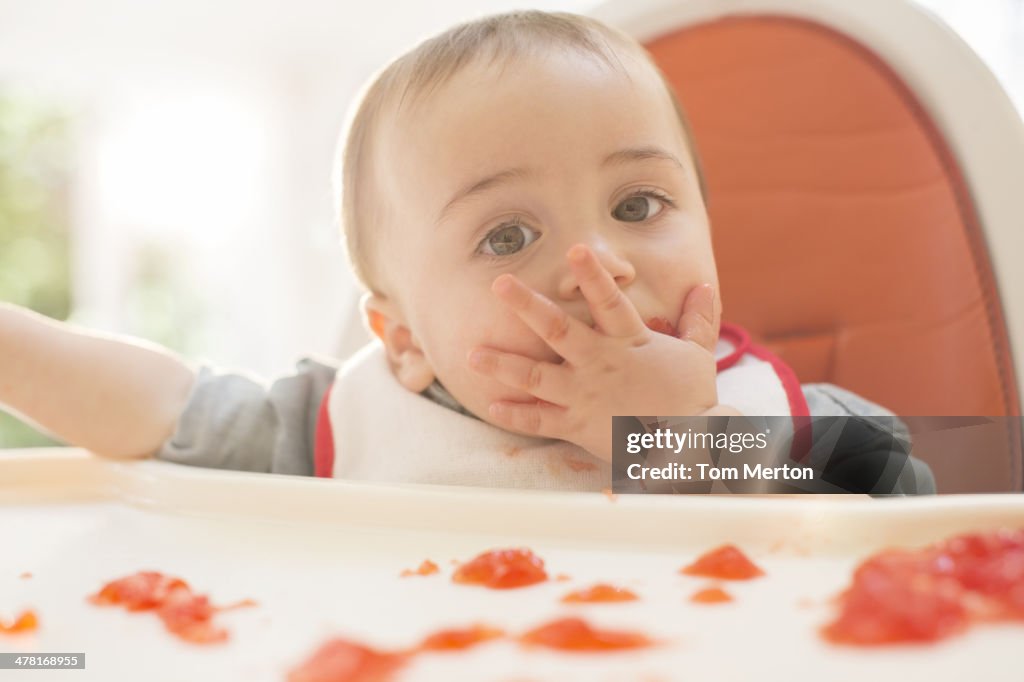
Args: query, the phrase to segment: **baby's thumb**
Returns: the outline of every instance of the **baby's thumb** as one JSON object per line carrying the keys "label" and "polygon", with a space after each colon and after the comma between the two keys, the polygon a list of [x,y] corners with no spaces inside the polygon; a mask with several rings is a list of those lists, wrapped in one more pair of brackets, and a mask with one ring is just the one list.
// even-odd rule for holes
{"label": "baby's thumb", "polygon": [[688,294],[684,302],[682,314],[677,325],[680,339],[693,341],[713,354],[717,340],[714,305],[714,291],[711,284],[703,284],[692,289]]}

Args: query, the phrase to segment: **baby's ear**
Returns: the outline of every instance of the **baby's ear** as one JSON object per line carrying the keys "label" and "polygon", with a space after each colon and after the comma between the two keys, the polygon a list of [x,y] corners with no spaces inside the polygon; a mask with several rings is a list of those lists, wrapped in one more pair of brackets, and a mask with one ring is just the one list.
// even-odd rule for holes
{"label": "baby's ear", "polygon": [[416,339],[412,334],[394,301],[379,295],[370,293],[364,295],[361,301],[361,307],[370,330],[383,343],[392,373],[405,388],[413,392],[420,393],[434,381],[435,375]]}

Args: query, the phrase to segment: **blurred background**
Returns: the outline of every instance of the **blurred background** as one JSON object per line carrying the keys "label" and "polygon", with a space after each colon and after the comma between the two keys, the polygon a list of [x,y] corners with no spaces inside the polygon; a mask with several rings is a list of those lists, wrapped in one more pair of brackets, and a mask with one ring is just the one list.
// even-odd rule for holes
{"label": "blurred background", "polygon": [[[337,356],[353,349],[338,346],[346,328],[361,324],[333,210],[330,179],[338,133],[359,87],[381,66],[421,38],[474,16],[523,7],[586,12],[593,0],[550,0],[525,5],[507,0],[380,1],[359,4],[329,0],[0,0],[0,299],[90,327],[149,338],[193,360],[248,369],[268,377],[291,371],[296,360],[309,352]],[[1024,0],[922,0],[980,54],[1024,112]],[[0,447],[43,445],[52,441],[0,412]]]}

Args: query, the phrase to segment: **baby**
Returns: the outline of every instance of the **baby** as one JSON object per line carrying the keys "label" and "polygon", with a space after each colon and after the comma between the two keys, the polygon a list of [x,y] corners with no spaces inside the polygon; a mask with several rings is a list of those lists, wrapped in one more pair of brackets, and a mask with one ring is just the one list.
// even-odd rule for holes
{"label": "baby", "polygon": [[[586,490],[609,487],[613,415],[787,415],[796,420],[824,416],[886,415],[884,410],[832,385],[799,386],[784,363],[750,343],[742,330],[720,323],[721,304],[698,160],[685,118],[658,69],[635,40],[594,20],[567,14],[517,11],[460,25],[420,45],[385,68],[367,89],[349,126],[340,167],[340,211],[352,265],[367,292],[362,301],[367,322],[378,339],[337,370],[329,363],[304,359],[295,374],[266,386],[243,375],[193,369],[169,353],[140,344],[82,332],[9,307],[0,309],[0,402],[67,441],[113,457],[151,456],[201,466],[355,479]],[[928,469],[915,460],[892,492],[931,492],[934,488]]]}

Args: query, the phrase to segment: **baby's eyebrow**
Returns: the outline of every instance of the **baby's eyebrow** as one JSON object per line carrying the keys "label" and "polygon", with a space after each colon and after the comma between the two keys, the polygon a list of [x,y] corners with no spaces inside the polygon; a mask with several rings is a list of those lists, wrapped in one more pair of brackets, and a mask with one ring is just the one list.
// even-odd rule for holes
{"label": "baby's eyebrow", "polygon": [[608,155],[601,164],[604,165],[612,165],[635,161],[654,160],[666,160],[671,162],[682,169],[683,165],[679,159],[673,154],[661,148],[654,146],[644,146],[623,149],[614,152]]}
{"label": "baby's eyebrow", "polygon": [[[487,176],[457,191],[441,210],[434,224],[440,224],[448,213],[458,204],[479,193],[513,181],[520,181],[529,178],[535,174],[534,170],[519,167],[506,169]],[[602,162],[602,166],[615,165],[626,163],[649,160],[660,160],[669,161],[681,169],[684,168],[678,157],[664,149],[654,146],[642,146],[622,149],[611,153]]]}
{"label": "baby's eyebrow", "polygon": [[439,213],[436,223],[440,223],[448,212],[458,204],[477,194],[514,180],[524,180],[535,174],[531,170],[523,168],[510,168],[487,176],[456,192],[452,198]]}

